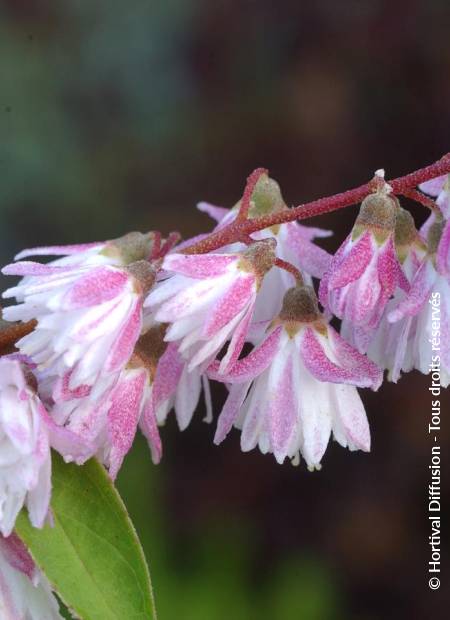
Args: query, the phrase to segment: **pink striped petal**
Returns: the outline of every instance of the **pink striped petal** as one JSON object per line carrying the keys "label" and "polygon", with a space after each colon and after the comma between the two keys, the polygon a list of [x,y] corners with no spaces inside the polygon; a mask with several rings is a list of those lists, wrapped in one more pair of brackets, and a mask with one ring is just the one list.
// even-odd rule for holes
{"label": "pink striped petal", "polygon": [[[334,387],[333,391],[333,395],[336,406],[335,411],[339,421],[339,425],[344,434],[348,446],[352,449],[358,449],[369,452],[371,443],[369,423],[366,416],[365,409],[357,390],[347,385],[339,385]],[[342,438],[337,435],[338,440],[343,444]]]}
{"label": "pink striped petal", "polygon": [[78,464],[82,464],[96,452],[95,446],[67,428],[56,424],[52,417],[51,417],[42,404],[39,408],[39,413],[48,430],[49,436],[49,440],[51,447],[61,454],[66,461],[74,461]]}
{"label": "pink striped petal", "polygon": [[437,267],[440,274],[450,277],[450,219],[446,224],[439,243],[436,260],[437,260]]}
{"label": "pink striped petal", "polygon": [[185,363],[177,349],[177,345],[173,343],[169,343],[164,353],[161,357],[158,364],[153,387],[153,397],[156,411],[159,405],[172,396],[175,392]]}
{"label": "pink striped petal", "polygon": [[112,404],[108,412],[108,433],[111,444],[109,459],[109,472],[111,479],[115,479],[125,456],[131,448],[135,435],[139,419],[145,386],[148,381],[148,375],[146,370],[136,372],[132,372],[130,377],[126,377],[117,384],[111,396]]}
{"label": "pink striped petal", "polygon": [[102,241],[95,241],[91,243],[80,243],[73,245],[49,245],[45,247],[35,248],[28,248],[20,252],[15,256],[15,260],[20,260],[29,256],[68,256],[82,252],[86,252],[86,250],[91,250],[97,247],[99,250],[106,244]]}
{"label": "pink striped petal", "polygon": [[255,279],[253,275],[239,276],[223,294],[210,310],[210,314],[202,329],[202,336],[206,338],[210,338],[231,321],[249,302],[255,293]]}
{"label": "pink striped petal", "polygon": [[[374,250],[371,233],[366,231],[350,250],[336,269],[330,276],[328,285],[330,289],[341,288],[360,278],[368,266],[374,254]],[[333,265],[330,266],[333,270]]]}
{"label": "pink striped petal", "polygon": [[62,274],[79,269],[79,266],[55,266],[43,264],[31,261],[24,261],[16,263],[12,263],[4,267],[1,271],[4,275],[21,276],[44,276],[58,274]]}
{"label": "pink striped petal", "polygon": [[442,190],[444,186],[445,182],[447,178],[447,175],[443,175],[430,180],[423,183],[419,185],[420,190],[434,197],[438,196]]}
{"label": "pink striped petal", "polygon": [[[333,231],[311,226],[306,226],[295,222],[298,233],[305,239],[311,241],[316,238],[325,238],[329,237],[333,235]],[[285,225],[290,227],[291,222]]]}
{"label": "pink striped petal", "polygon": [[355,373],[359,374],[360,378],[366,378],[367,382],[365,386],[376,390],[380,387],[383,380],[383,371],[365,355],[363,355],[342,338],[330,325],[328,328],[328,335],[332,344],[333,349],[338,361],[343,367],[351,369]]}
{"label": "pink striped petal", "polygon": [[[373,384],[373,380],[369,377],[364,375],[356,368],[343,368],[337,365],[329,359],[312,328],[307,327],[304,331],[301,342],[300,351],[303,361],[306,367],[315,378],[322,382],[339,383],[346,383],[361,387],[369,387]],[[355,354],[359,355],[356,351]]]}
{"label": "pink striped petal", "polygon": [[153,399],[151,396],[146,403],[141,417],[140,426],[143,433],[146,436],[151,452],[153,464],[157,464],[160,462],[162,455],[162,444],[157,425]]}
{"label": "pink striped petal", "polygon": [[421,309],[426,302],[436,277],[436,272],[430,260],[425,260],[422,265],[418,269],[412,282],[410,290],[406,297],[401,301],[395,309],[388,314],[388,321],[392,323],[396,322],[406,316],[415,316]]}
{"label": "pink striped petal", "polygon": [[81,385],[74,389],[70,388],[71,377],[75,369],[71,369],[58,378],[55,383],[52,394],[53,399],[57,402],[62,402],[74,399],[82,398],[88,396],[91,390],[91,387],[87,385]]}
{"label": "pink striped petal", "polygon": [[217,446],[225,439],[237,418],[241,407],[244,401],[251,383],[252,382],[248,381],[241,384],[231,386],[229,394],[218,419],[216,432],[214,438],[214,442]]}
{"label": "pink striped petal", "polygon": [[248,332],[253,314],[254,304],[251,304],[234,332],[228,347],[226,355],[223,358],[220,363],[219,372],[222,374],[226,374],[231,367],[236,363],[241,353],[248,336]]}
{"label": "pink striped petal", "polygon": [[142,323],[142,300],[137,300],[134,308],[111,350],[106,361],[105,367],[110,372],[117,370],[123,366],[130,358],[141,331]]}
{"label": "pink striped petal", "polygon": [[296,383],[293,376],[293,361],[292,356],[289,356],[285,365],[281,372],[280,378],[275,388],[275,391],[270,399],[267,412],[270,438],[272,450],[278,462],[282,463],[287,456],[292,438],[296,431],[297,415],[298,405],[295,390]]}
{"label": "pink striped petal", "polygon": [[[298,262],[298,266],[303,270],[314,277],[321,278],[330,267],[332,256],[320,247],[309,241],[303,230],[306,228],[294,223],[286,224],[287,228],[287,239],[286,241],[288,246],[294,254]],[[322,231],[322,236],[327,236],[328,231]],[[318,232],[321,229],[311,229]],[[311,239],[315,236],[312,234]]]}
{"label": "pink striped petal", "polygon": [[[36,566],[33,560],[21,539],[15,534],[15,533],[11,533],[7,538],[0,535],[0,548],[1,552],[5,557],[7,561],[11,566],[25,575],[34,583],[37,576]],[[4,597],[4,592],[1,593]]]}
{"label": "pink striped petal", "polygon": [[219,224],[223,218],[229,213],[229,209],[217,206],[207,202],[202,201],[196,204],[198,210],[207,214]]}
{"label": "pink striped petal", "polygon": [[450,189],[445,189],[447,190],[442,191],[436,201],[445,219],[450,219]]}
{"label": "pink striped petal", "polygon": [[99,267],[91,270],[84,276],[78,279],[65,296],[61,303],[62,310],[70,310],[98,305],[111,300],[119,296],[125,289],[130,279],[129,275],[124,271],[112,269],[105,267]]}
{"label": "pink striped petal", "polygon": [[163,264],[163,268],[168,271],[172,271],[193,278],[207,278],[219,276],[224,274],[228,271],[230,266],[238,262],[239,258],[237,256],[229,254],[212,254],[196,255],[170,254],[165,257]]}
{"label": "pink striped petal", "polygon": [[213,379],[226,383],[234,384],[237,383],[243,383],[252,380],[267,368],[278,351],[281,337],[283,331],[283,327],[279,326],[270,333],[267,338],[246,357],[237,361],[227,374],[219,374],[219,361],[214,362],[208,369],[208,376]]}

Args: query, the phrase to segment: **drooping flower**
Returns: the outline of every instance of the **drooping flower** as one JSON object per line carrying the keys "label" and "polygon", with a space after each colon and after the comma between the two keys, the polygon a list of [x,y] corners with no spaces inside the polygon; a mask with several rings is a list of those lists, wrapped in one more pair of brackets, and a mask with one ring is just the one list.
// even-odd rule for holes
{"label": "drooping flower", "polygon": [[[408,328],[400,324],[392,325],[387,319],[388,314],[405,297],[406,293],[402,288],[398,287],[385,307],[381,320],[377,326],[358,326],[346,319],[342,321],[341,334],[345,339],[362,353],[367,351],[368,357],[389,371],[388,378],[394,382],[398,380],[409,332]],[[403,272],[409,284],[422,262],[426,251],[426,245],[415,227],[414,220],[409,212],[400,207],[397,212],[395,234],[395,251]]]}
{"label": "drooping flower", "polygon": [[[250,234],[255,241],[273,237],[277,241],[276,250],[277,257],[294,265],[301,271],[304,281],[308,284],[312,283],[311,277],[322,278],[330,264],[331,257],[328,253],[313,242],[315,238],[322,238],[331,236],[332,232],[318,228],[304,226],[294,221],[275,226]],[[274,269],[269,272],[263,281],[255,309],[254,317],[255,321],[271,319],[280,312],[283,295],[292,284],[291,276],[285,271],[281,269]],[[266,175],[262,174],[258,181],[252,194],[249,212],[250,219],[288,209],[277,183]],[[241,204],[241,200],[230,210],[203,202],[197,205],[200,210],[206,213],[217,222],[216,231],[235,220]],[[233,244],[232,248],[227,248],[223,251],[243,249],[243,244]]]}
{"label": "drooping flower", "polygon": [[[412,317],[406,317],[401,321],[392,324],[388,319],[388,315],[405,299],[407,293],[402,289],[398,287],[386,307],[379,325],[374,329],[369,330],[363,333],[348,322],[343,321],[341,331],[342,336],[359,349],[367,350],[367,355],[381,367],[388,370],[388,379],[396,383],[401,376],[401,372],[411,370],[413,366],[407,361],[411,356],[411,350],[415,335],[415,331]],[[395,241],[396,253],[408,282],[411,283],[417,271],[421,266],[426,254],[426,245],[416,229],[414,220],[409,212],[400,208],[397,214]]]}
{"label": "drooping flower", "polygon": [[66,253],[70,256],[45,264],[26,261],[10,264],[3,269],[3,274],[25,276],[18,285],[8,290],[2,295],[7,298],[15,297],[19,303],[4,309],[3,318],[12,321],[37,320],[34,331],[22,338],[16,345],[21,353],[32,359],[39,371],[45,373],[47,380],[54,378],[54,391],[68,390],[72,391],[87,390],[105,378],[108,383],[112,375],[119,372],[130,357],[141,330],[143,297],[155,279],[151,264],[142,258],[148,254],[150,241],[146,236],[132,233],[124,238],[103,244],[38,249],[25,251],[18,256],[25,257],[32,253]]}
{"label": "drooping flower", "polygon": [[246,251],[224,254],[189,255],[175,254],[167,255],[163,263],[163,268],[173,275],[153,289],[144,305],[155,309],[154,317],[156,321],[170,324],[165,337],[166,342],[178,342],[180,353],[189,355],[189,371],[200,365],[205,366],[221,349],[226,342],[230,340],[228,351],[221,363],[222,370],[231,365],[239,356],[245,342],[253,314],[258,291],[265,275],[271,268],[275,262],[274,239],[254,243]]}
{"label": "drooping flower", "polygon": [[415,368],[426,375],[438,366],[441,385],[447,387],[450,382],[450,271],[447,260],[450,238],[447,225],[442,221],[436,221],[430,226],[428,234],[428,252],[413,277],[409,291],[387,315],[387,321],[399,332],[397,342],[400,350],[397,355],[396,372],[394,376],[398,377],[401,370],[407,372]]}
{"label": "drooping flower", "polygon": [[35,527],[42,527],[48,513],[51,488],[50,476],[51,472],[51,462],[48,431],[45,421],[45,411],[34,389],[28,382],[30,378],[28,367],[14,356],[5,356],[0,358],[0,531],[5,536],[9,536],[14,526],[17,515],[24,505],[28,508],[30,520]]}
{"label": "drooping flower", "polygon": [[4,620],[62,620],[57,601],[51,590],[50,584],[43,574],[38,570],[33,560],[22,542],[14,533],[6,538],[0,535],[0,617]]}
{"label": "drooping flower", "polygon": [[170,342],[157,365],[152,397],[152,405],[158,425],[163,425],[170,410],[174,409],[178,426],[181,431],[187,428],[196,409],[203,388],[207,414],[204,421],[212,422],[212,405],[208,378],[198,367],[188,370],[189,359],[179,352],[176,343]]}
{"label": "drooping flower", "polygon": [[422,191],[436,198],[436,203],[440,208],[445,219],[450,219],[450,175],[444,175],[421,184],[419,187]]}
{"label": "drooping flower", "polygon": [[306,285],[287,290],[279,317],[274,321],[265,338],[248,356],[237,361],[226,373],[222,373],[217,362],[213,363],[208,371],[211,377],[230,385],[230,393],[218,420],[215,444],[223,441],[233,425],[242,430],[241,439],[242,450],[247,451],[258,446],[263,453],[272,452],[280,464],[287,457],[296,460],[302,455],[310,469],[318,468],[332,432],[336,440],[344,447],[368,451],[370,447],[370,433],[364,407],[355,387],[370,387],[377,390],[382,380],[382,372],[376,365],[347,344],[320,314],[313,289]]}
{"label": "drooping flower", "polygon": [[[84,459],[96,455],[108,469],[111,477],[115,479],[125,456],[131,448],[138,426],[147,438],[154,463],[159,463],[162,453],[162,445],[157,426],[163,424],[170,410],[174,407],[180,429],[186,428],[197,405],[203,384],[208,405],[210,398],[207,378],[196,369],[187,373],[187,363],[173,342],[168,344],[163,340],[166,329],[165,325],[154,323],[139,339],[130,360],[114,382],[104,392],[99,393],[94,389],[85,393],[67,394],[68,398],[56,402],[52,409],[52,415],[57,425],[80,439],[88,451]],[[66,460],[71,460],[70,454],[62,453]]]}
{"label": "drooping flower", "polygon": [[395,198],[389,195],[390,187],[385,183],[374,193],[365,198],[352,232],[339,249],[331,261],[330,267],[321,282],[319,292],[322,305],[338,317],[350,323],[361,332],[360,343],[362,351],[368,344],[368,338],[361,337],[365,333],[369,333],[377,327],[389,300],[398,286],[407,289],[408,283],[397,258],[394,243],[394,236],[396,217],[399,208]]}

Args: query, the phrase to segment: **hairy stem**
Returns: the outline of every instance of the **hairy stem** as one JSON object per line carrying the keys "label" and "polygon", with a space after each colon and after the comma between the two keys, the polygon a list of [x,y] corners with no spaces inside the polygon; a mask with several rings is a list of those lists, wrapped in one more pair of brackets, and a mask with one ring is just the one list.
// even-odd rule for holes
{"label": "hairy stem", "polygon": [[247,179],[246,187],[245,187],[240,207],[237,218],[238,221],[243,221],[247,219],[250,207],[251,198],[257,182],[261,176],[261,175],[269,173],[265,168],[259,168],[255,170],[251,174]]}
{"label": "hairy stem", "polygon": [[434,200],[421,192],[417,190],[413,189],[408,189],[401,192],[402,195],[415,201],[428,208],[433,211],[440,213],[440,209]]}
{"label": "hairy stem", "polygon": [[299,286],[304,284],[303,277],[299,269],[297,269],[292,263],[282,260],[284,259],[277,258],[274,263],[276,267],[283,269],[291,274],[295,278],[296,284]]}
{"label": "hairy stem", "polygon": [[[207,237],[183,250],[184,254],[204,253],[213,251],[226,245],[246,239],[251,234],[260,230],[276,225],[296,220],[301,220],[340,209],[362,201],[367,195],[373,191],[373,183],[369,182],[350,190],[300,205],[294,208],[281,210],[261,217],[250,219],[237,219],[221,229],[212,233]],[[396,179],[388,181],[394,194],[402,194],[414,188],[419,184],[442,175],[450,173],[450,153],[447,153],[438,161],[433,164]],[[248,188],[253,177],[252,174],[249,179]],[[254,174],[258,173],[258,179],[261,174],[258,169]]]}

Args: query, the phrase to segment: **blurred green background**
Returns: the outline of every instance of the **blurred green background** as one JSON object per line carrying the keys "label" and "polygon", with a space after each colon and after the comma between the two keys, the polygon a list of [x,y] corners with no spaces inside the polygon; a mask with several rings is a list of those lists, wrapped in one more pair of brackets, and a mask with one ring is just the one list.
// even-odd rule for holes
{"label": "blurred green background", "polygon": [[[78,0],[2,0],[0,10],[0,258],[3,265],[22,247],[112,238],[134,229],[179,230],[187,238],[211,225],[193,206],[202,199],[229,206],[239,198],[247,175],[257,166],[266,166],[283,187],[286,202],[294,204],[361,184],[380,166],[392,177],[432,162],[450,149],[450,8],[448,0],[253,1],[143,0],[82,2]],[[428,528],[426,508],[430,446],[427,428],[430,405],[426,378],[414,373],[395,386],[385,385],[377,395],[364,393],[373,436],[372,454],[349,453],[331,444],[319,472],[310,474],[304,467],[278,466],[270,456],[240,453],[237,431],[220,448],[212,445],[213,427],[203,423],[201,409],[188,430],[180,434],[172,418],[162,432],[165,452],[161,466],[153,467],[142,439],[128,457],[119,478],[119,486],[134,519],[151,566],[160,620],[357,620],[446,617],[450,600],[448,578],[439,592],[427,590]],[[337,231],[324,245],[331,251],[346,236],[357,208],[323,217],[319,224]],[[443,569],[449,577],[448,536],[443,542]],[[442,429],[443,453],[450,444],[448,423]],[[450,514],[447,475],[443,515]],[[224,392],[214,394],[217,412]],[[443,412],[448,412],[449,396],[442,398]],[[419,223],[425,216],[412,206]]]}

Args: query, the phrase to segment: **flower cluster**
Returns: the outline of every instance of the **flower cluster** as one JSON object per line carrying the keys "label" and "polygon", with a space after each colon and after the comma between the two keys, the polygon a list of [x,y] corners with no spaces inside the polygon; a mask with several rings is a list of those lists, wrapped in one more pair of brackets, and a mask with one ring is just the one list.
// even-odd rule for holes
{"label": "flower cluster", "polygon": [[[450,193],[447,175],[424,184],[421,190],[438,199],[423,198],[433,212],[420,232],[380,170],[368,186],[352,231],[333,257],[314,242],[331,233],[296,223],[298,209],[288,209],[276,182],[259,170],[251,176],[242,198],[231,210],[201,202],[198,207],[217,221],[213,232],[178,244],[174,233],[165,242],[159,233],[132,233],[108,242],[24,250],[2,273],[23,278],[2,296],[16,301],[4,308],[0,334],[17,333],[0,358],[0,532],[9,537],[21,506],[27,507],[32,524],[39,528],[50,517],[51,447],[77,465],[96,455],[115,479],[139,428],[147,438],[155,464],[163,456],[160,429],[173,409],[180,431],[189,425],[203,391],[209,422],[213,419],[209,381],[225,383],[229,394],[217,420],[214,442],[220,444],[234,426],[241,431],[241,449],[272,453],[278,462],[304,460],[309,470],[318,469],[332,434],[337,443],[352,450],[370,451],[370,429],[358,388],[379,389],[385,368],[392,382],[414,368],[425,374],[438,368],[442,387],[450,383]],[[27,260],[33,255],[59,256],[48,264]],[[330,323],[333,316],[341,320],[340,334]],[[0,554],[0,571],[10,570]]]}

